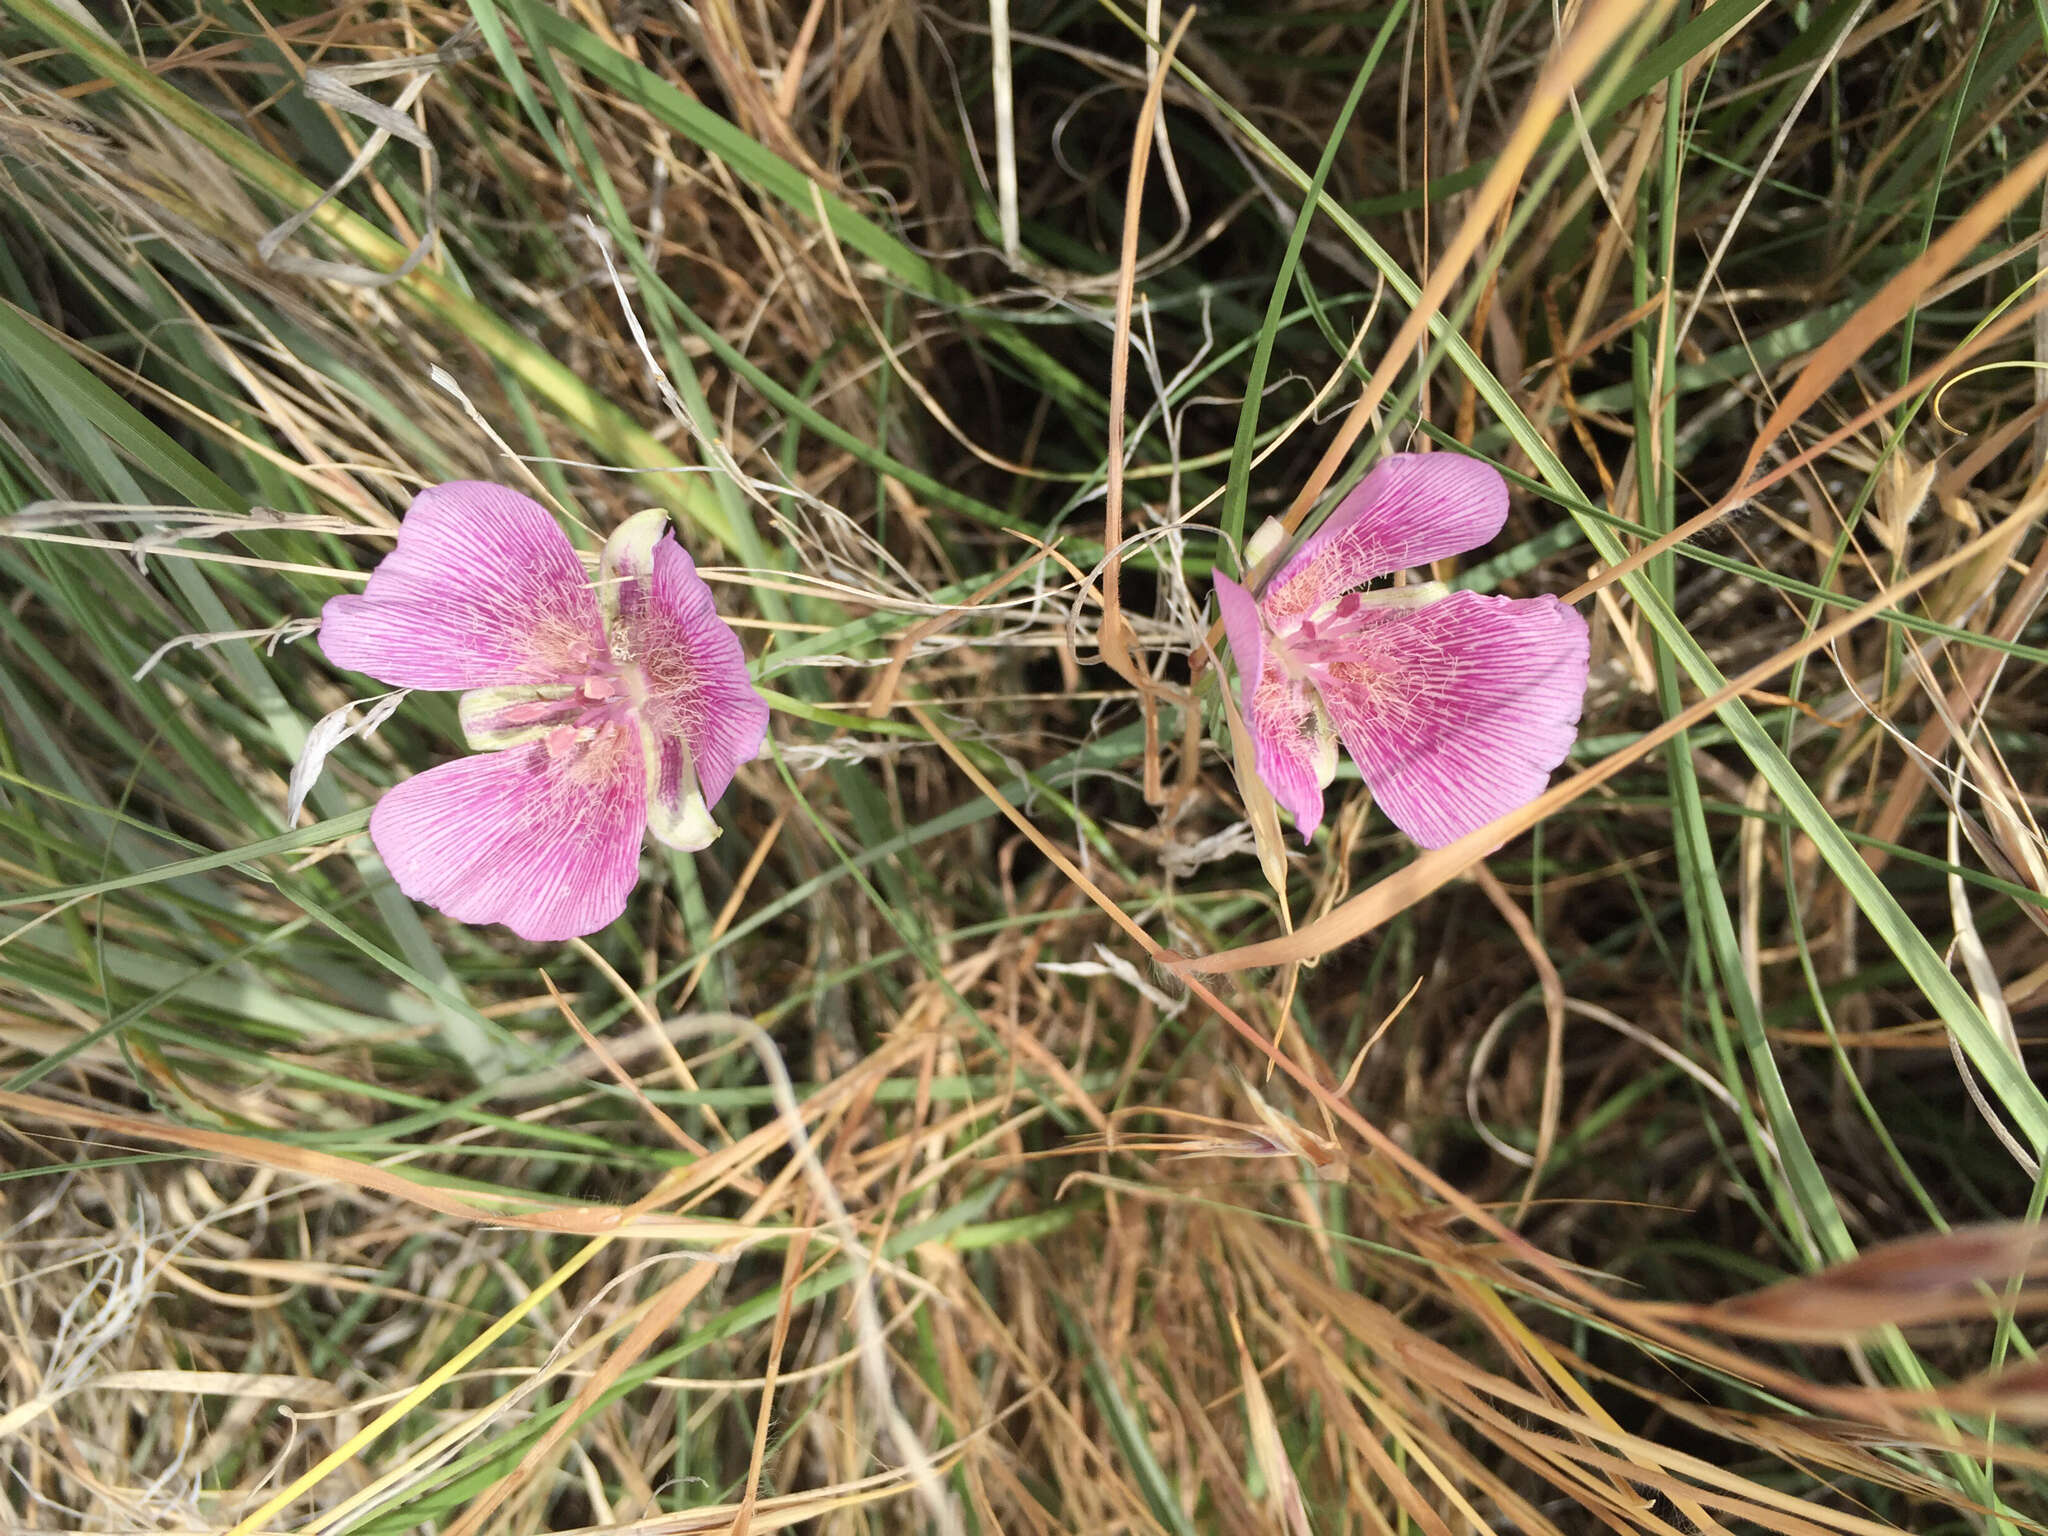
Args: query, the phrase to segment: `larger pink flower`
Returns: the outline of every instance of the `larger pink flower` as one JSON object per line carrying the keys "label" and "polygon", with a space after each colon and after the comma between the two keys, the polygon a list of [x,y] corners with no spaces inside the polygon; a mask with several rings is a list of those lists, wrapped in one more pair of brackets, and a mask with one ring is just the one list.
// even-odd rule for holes
{"label": "larger pink flower", "polygon": [[1508,513],[1508,490],[1500,474],[1482,461],[1448,452],[1384,457],[1256,595],[1219,573],[1214,585],[1241,681],[1243,712],[1256,748],[1255,770],[1307,839],[1319,823],[1340,737],[1388,819],[1423,847],[1441,847],[1537,796],[1574,741],[1588,674],[1588,625],[1575,611],[1553,597],[1517,599],[1425,586],[1360,592],[1367,580],[1483,545],[1499,533]]}
{"label": "larger pink flower", "polygon": [[371,838],[402,891],[466,923],[503,923],[528,940],[553,941],[597,931],[621,915],[637,877],[643,832],[680,851],[704,848],[719,834],[707,811],[764,740],[769,710],[750,682],[741,646],[658,509],[632,516],[608,539],[594,585],[565,534],[542,506],[515,491],[489,483],[459,482],[430,487],[414,498],[396,544],[361,594],[330,598],[322,613],[321,646],[333,662],[398,687],[464,691],[458,714],[474,756],[435,766],[388,790],[371,814]]}

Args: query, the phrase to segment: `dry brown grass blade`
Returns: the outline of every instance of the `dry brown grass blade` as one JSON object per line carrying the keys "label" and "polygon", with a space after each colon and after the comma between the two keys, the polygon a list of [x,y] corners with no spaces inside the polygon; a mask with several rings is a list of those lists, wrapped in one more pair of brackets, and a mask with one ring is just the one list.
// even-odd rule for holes
{"label": "dry brown grass blade", "polygon": [[[1764,1522],[1769,1528],[1810,1533],[1827,1531],[1879,1536],[1896,1528],[1850,1513],[1814,1507],[1795,1496],[1749,1481],[1738,1473],[1621,1427],[1605,1412],[1564,1407],[1416,1331],[1399,1314],[1355,1292],[1339,1291],[1298,1265],[1283,1267],[1287,1294],[1358,1341],[1372,1358],[1401,1358],[1405,1389],[1435,1397],[1489,1438],[1534,1443],[1546,1457],[1615,1481],[1614,1489],[1648,1486],[1665,1495],[1700,1528],[1719,1528],[1707,1509]],[[1543,1428],[1533,1432],[1485,1406],[1489,1401]],[[1655,1518],[1639,1508],[1633,1519]]]}
{"label": "dry brown grass blade", "polygon": [[[1379,1405],[1375,1394],[1358,1390],[1353,1361],[1337,1348],[1323,1327],[1311,1325],[1284,1293],[1276,1301],[1282,1318],[1294,1325],[1298,1336],[1309,1343],[1296,1364],[1319,1389],[1318,1398],[1364,1470],[1386,1490],[1407,1522],[1426,1536],[1453,1536],[1452,1528],[1415,1486],[1404,1466],[1381,1444],[1386,1435],[1365,1419],[1359,1405],[1372,1412]],[[1528,1513],[1511,1493],[1501,1506],[1513,1516]],[[1392,1536],[1393,1527],[1373,1504],[1365,1507],[1379,1520],[1378,1530]],[[1549,1536],[1539,1518],[1524,1522],[1530,1536]]]}
{"label": "dry brown grass blade", "polygon": [[787,1341],[794,1295],[802,1272],[808,1242],[801,1238],[792,1242],[786,1252],[775,1321],[769,1342],[756,1420],[755,1433],[740,1510],[733,1523],[732,1536],[747,1536],[759,1501],[761,1482],[773,1420],[780,1364]]}
{"label": "dry brown grass blade", "polygon": [[[523,1455],[515,1467],[495,1482],[446,1532],[446,1536],[474,1536],[505,1502],[526,1487],[540,1469],[551,1464],[568,1437],[584,1428],[584,1418],[600,1397],[661,1338],[667,1335],[690,1302],[696,1299],[720,1269],[717,1262],[693,1262],[684,1274],[669,1282],[622,1342],[588,1378],[545,1435]],[[757,1215],[768,1209],[766,1198],[753,1209]]]}
{"label": "dry brown grass blade", "polygon": [[[1323,1328],[1299,1328],[1299,1337],[1317,1339],[1333,1377],[1412,1455],[1418,1456],[1432,1481],[1449,1495],[1454,1481],[1481,1493],[1534,1536],[1549,1536],[1560,1529],[1517,1495],[1512,1485],[1476,1460],[1456,1436],[1447,1433],[1441,1406],[1446,1395],[1434,1369],[1435,1347],[1393,1310],[1363,1296],[1340,1291],[1283,1258],[1274,1263],[1276,1293],[1328,1320]],[[1678,1534],[1661,1522],[1631,1525],[1617,1523],[1624,1516],[1637,1522],[1646,1518],[1645,1501],[1631,1486],[1640,1473],[1602,1478],[1573,1474],[1562,1444],[1551,1437],[1529,1437],[1545,1447],[1541,1459],[1523,1456],[1513,1434],[1494,1440],[1497,1447],[1543,1467],[1547,1482],[1571,1488],[1574,1510],[1603,1514],[1610,1529]],[[1517,1396],[1540,1422],[1568,1422],[1577,1417],[1563,1404],[1476,1367],[1481,1379]],[[1700,1533],[1728,1536],[1710,1514],[1681,1488],[1673,1500]],[[1573,1398],[1614,1437],[1624,1433],[1580,1387]],[[1472,1284],[1444,1274],[1448,1294],[1436,1299],[1451,1305],[1473,1298]],[[1344,1359],[1334,1340],[1322,1338],[1334,1329],[1361,1344],[1357,1364]],[[1399,1360],[1400,1370],[1374,1369],[1363,1362]],[[1660,1468],[1647,1456],[1635,1464],[1653,1475]],[[1590,1456],[1590,1442],[1577,1450]],[[1370,1370],[1370,1387],[1360,1375]]]}
{"label": "dry brown grass blade", "polygon": [[1844,322],[1842,326],[1807,363],[1764,424],[1750,450],[1738,481],[1747,481],[1781,434],[1803,417],[1873,343],[1899,323],[1937,282],[1984,239],[2043,178],[2048,176],[2048,144],[2027,157]]}
{"label": "dry brown grass blade", "polygon": [[1493,167],[1471,198],[1457,231],[1430,272],[1417,301],[1388,346],[1381,363],[1281,520],[1290,532],[1296,529],[1347,461],[1401,369],[1427,337],[1429,325],[1498,220],[1503,217],[1554,120],[1567,109],[1573,93],[1597,63],[1635,24],[1662,7],[1663,0],[1593,0],[1541,69],[1511,134],[1495,155]]}
{"label": "dry brown grass blade", "polygon": [[838,180],[814,160],[792,130],[787,111],[763,81],[761,70],[747,48],[745,27],[729,0],[710,0],[697,12],[696,36],[703,56],[730,100],[736,104],[747,127],[815,182],[836,188]]}
{"label": "dry brown grass blade", "polygon": [[[757,839],[731,893],[719,911],[707,935],[708,940],[714,942],[721,938],[733,923],[788,821],[790,807],[779,807],[774,818]],[[694,995],[713,957],[707,950],[689,973],[673,1005],[675,1011],[683,1010]]]}
{"label": "dry brown grass blade", "polygon": [[[684,1132],[666,1111],[649,1099],[639,1083],[583,1022],[580,1016],[547,973],[543,971],[542,979],[559,1012],[583,1042],[585,1048],[596,1058],[674,1145],[698,1159],[710,1156],[709,1149]],[[581,938],[573,942],[623,991],[630,992],[614,969]],[[674,1054],[674,1045],[659,1028],[657,1019],[653,1035]],[[694,1087],[694,1079],[686,1077],[682,1080]]]}
{"label": "dry brown grass blade", "polygon": [[[1450,1289],[1464,1297],[1471,1312],[1480,1317],[1540,1390],[1546,1386],[1559,1402],[1574,1405],[1580,1413],[1616,1435],[1622,1434],[1621,1426],[1593,1394],[1560,1347],[1535,1333],[1509,1306],[1499,1286],[1449,1268],[1447,1278]],[[1679,1490],[1671,1494],[1675,1505],[1703,1536],[1729,1536],[1700,1504]],[[1625,1471],[1617,1467],[1608,1473],[1614,1494],[1626,1502],[1635,1497]],[[1654,1453],[1647,1454],[1625,1445],[1622,1452],[1635,1467],[1655,1468]],[[1454,1252],[1446,1257],[1454,1264],[1459,1256]]]}
{"label": "dry brown grass blade", "polygon": [[[1941,756],[1952,740],[1949,722],[1969,717],[1984,691],[2005,661],[2004,653],[1986,647],[1973,653],[1964,666],[1962,677],[1948,695],[1945,708],[1936,709],[1923,726],[1915,745],[1929,758]],[[2048,546],[2036,554],[1991,631],[1992,637],[2009,642],[2017,640],[2048,593]],[[1916,771],[1899,777],[1869,828],[1871,837],[1880,843],[1896,843],[1927,791],[1928,779]],[[1866,846],[1863,857],[1873,870],[1881,871],[1889,861],[1889,852],[1882,847]]]}
{"label": "dry brown grass blade", "polygon": [[1358,938],[1474,866],[1495,848],[1615,775],[1729,702],[1756,688],[1803,657],[1820,651],[1972,558],[1990,541],[2009,533],[2008,524],[2037,517],[2037,511],[2023,510],[1803,639],[1754,666],[1643,735],[1636,742],[1555,785],[1528,805],[1439,849],[1424,852],[1405,867],[1290,935],[1199,957],[1175,957],[1169,966],[1182,973],[1218,974],[1312,959]]}
{"label": "dry brown grass blade", "polygon": [[[904,1496],[913,1486],[904,1473],[887,1472],[821,1489],[778,1495],[756,1501],[750,1525],[755,1534],[783,1530],[810,1522],[823,1522],[836,1513],[854,1511]],[[561,1536],[729,1536],[742,1507],[737,1504],[720,1504],[652,1515],[634,1521],[576,1528]],[[947,1471],[959,1455],[950,1453],[940,1468]],[[208,1536],[195,1531],[187,1536]]]}
{"label": "dry brown grass blade", "polygon": [[1279,1423],[1257,1365],[1247,1347],[1237,1315],[1233,1312],[1228,1319],[1238,1358],[1241,1388],[1252,1433],[1254,1457],[1266,1487],[1275,1526],[1292,1536],[1313,1536],[1302,1492],[1280,1432]]}
{"label": "dry brown grass blade", "polygon": [[2048,314],[2048,291],[2003,314],[1938,361],[1917,373],[1904,385],[1879,398],[1804,449],[1753,479],[1739,476],[1737,486],[1707,508],[1564,594],[1564,601],[1574,604],[1605,589],[1703,532],[1733,510],[1813,464],[1906,401],[1932,388],[1942,376],[1989,348],[2038,315]]}
{"label": "dry brown grass blade", "polygon": [[[0,1108],[36,1120],[172,1145],[225,1160],[389,1195],[425,1209],[476,1222],[540,1231],[592,1236],[620,1232],[648,1207],[646,1200],[627,1206],[551,1206],[536,1198],[529,1210],[481,1205],[384,1168],[285,1143],[110,1112],[28,1094],[0,1091]],[[727,1222],[696,1222],[703,1235],[732,1235]],[[665,1186],[658,1184],[650,1200],[664,1197]],[[673,1221],[664,1218],[663,1231],[672,1233]]]}
{"label": "dry brown grass blade", "polygon": [[970,595],[965,602],[943,613],[932,615],[907,628],[892,648],[891,655],[861,704],[871,716],[881,717],[894,708],[902,675],[917,645],[934,636],[943,633],[972,615],[989,597],[1002,590],[1026,570],[1047,557],[1045,551],[1036,549]]}
{"label": "dry brown grass blade", "polygon": [[2048,1275],[2048,1228],[2029,1222],[1959,1228],[1873,1247],[1853,1259],[1743,1295],[1704,1306],[1659,1305],[1648,1309],[1670,1319],[1746,1336],[1781,1340],[1840,1341],[1888,1326],[1908,1327],[2014,1309],[2032,1312],[2048,1307],[2048,1288],[2023,1286]]}
{"label": "dry brown grass blade", "polygon": [[2048,1423],[2048,1357],[2041,1357],[2003,1370],[1986,1374],[1960,1384],[1944,1395],[1946,1402],[1958,1411],[1998,1415],[2023,1422]]}
{"label": "dry brown grass blade", "polygon": [[1144,793],[1149,804],[1164,801],[1157,742],[1157,713],[1162,691],[1132,648],[1130,626],[1121,607],[1125,420],[1138,247],[1142,224],[1142,196],[1164,89],[1176,51],[1196,13],[1191,6],[1182,15],[1160,52],[1143,100],[1135,132],[1127,188],[1115,308],[1108,409],[1101,612],[1097,644],[1102,661],[1139,692],[1145,726]]}
{"label": "dry brown grass blade", "polygon": [[1139,924],[1133,920],[1049,838],[1020,813],[966,755],[930,714],[919,706],[909,705],[906,712],[926,731],[983,796],[1005,813],[1061,872],[1154,959],[1164,953]]}
{"label": "dry brown grass blade", "polygon": [[1475,880],[1516,937],[1538,975],[1546,1022],[1546,1040],[1537,1139],[1524,1190],[1509,1220],[1519,1226],[1541,1180],[1556,1139],[1562,1094],[1562,1052],[1565,1023],[1565,995],[1560,975],[1531,922],[1490,869],[1482,862],[1475,867]]}
{"label": "dry brown grass blade", "polygon": [[[1820,1387],[1788,1372],[1760,1369],[1753,1361],[1688,1337],[1645,1310],[1611,1297],[1566,1265],[1523,1238],[1414,1155],[1308,1069],[1291,1060],[1195,976],[1183,976],[1191,992],[1278,1069],[1312,1097],[1325,1113],[1348,1126],[1363,1144],[1542,1275],[1547,1282],[1596,1313],[1607,1314],[1685,1356],[1756,1381],[1798,1400],[1816,1400],[1844,1412],[1874,1414],[1893,1422],[1900,1414],[1890,1400]],[[912,710],[926,730],[983,795],[1108,916],[1134,938],[1156,964],[1175,965],[1179,959],[1156,943],[1069,860],[1063,851],[1029,821],[921,710]],[[1520,1352],[1593,1418],[1620,1433],[1601,1407],[1512,1314],[1494,1288],[1473,1283],[1463,1289],[1480,1314],[1515,1337]],[[1503,1271],[1491,1284],[1516,1289],[1523,1287]],[[1687,1513],[1701,1529],[1714,1529],[1703,1511]]]}
{"label": "dry brown grass blade", "polygon": [[[609,1388],[668,1331],[719,1270],[719,1260],[739,1245],[730,1243],[668,1284],[614,1352],[589,1378],[545,1435],[449,1529],[447,1536],[476,1536],[490,1517],[549,1464]],[[768,1067],[779,1114],[774,1125],[796,1153],[747,1210],[743,1220],[750,1227],[785,1204],[790,1188],[805,1179],[826,1212],[847,1256],[867,1268],[874,1263],[859,1241],[804,1127],[804,1107],[798,1104],[776,1049],[755,1023],[738,1016],[706,1017],[697,1033],[728,1032],[742,1034]],[[958,1517],[942,1502],[944,1494],[937,1484],[938,1464],[921,1446],[904,1445],[911,1430],[892,1403],[880,1404],[891,1444],[916,1475],[914,1486],[943,1531],[956,1527]],[[862,1363],[871,1378],[884,1369],[882,1335],[865,1276],[855,1281],[854,1300],[861,1338]],[[760,1507],[749,1495],[735,1516],[757,1522]]]}

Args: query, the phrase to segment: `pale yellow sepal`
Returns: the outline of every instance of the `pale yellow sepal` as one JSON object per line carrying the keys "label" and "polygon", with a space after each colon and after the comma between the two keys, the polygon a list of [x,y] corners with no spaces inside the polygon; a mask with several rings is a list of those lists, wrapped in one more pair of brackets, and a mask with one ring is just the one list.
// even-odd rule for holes
{"label": "pale yellow sepal", "polygon": [[464,693],[458,701],[458,718],[469,748],[479,752],[501,750],[535,741],[571,718],[568,711],[552,711],[542,720],[528,724],[492,727],[488,722],[522,704],[555,702],[569,699],[578,692],[578,685],[549,684],[545,685],[511,685],[477,688]]}
{"label": "pale yellow sepal", "polygon": [[722,834],[722,829],[712,818],[700,793],[692,793],[685,798],[677,814],[671,817],[663,813],[658,805],[650,803],[649,828],[658,841],[679,851],[697,851],[707,847]]}
{"label": "pale yellow sepal", "polygon": [[1283,522],[1277,518],[1267,518],[1254,533],[1244,549],[1245,567],[1248,574],[1254,571],[1279,549],[1287,537],[1287,531]]}
{"label": "pale yellow sepal", "polygon": [[1449,596],[1451,590],[1446,583],[1439,581],[1426,581],[1397,587],[1391,587],[1359,594],[1360,606],[1369,609],[1412,610],[1429,606]]}
{"label": "pale yellow sepal", "polygon": [[620,588],[624,582],[651,579],[655,547],[670,528],[669,515],[661,508],[652,508],[629,517],[610,535],[601,553],[597,596],[608,632],[617,619]]}
{"label": "pale yellow sepal", "polygon": [[649,832],[662,844],[680,851],[697,851],[709,846],[723,831],[711,817],[696,776],[693,758],[686,740],[673,738],[682,755],[680,774],[681,793],[674,807],[666,805],[660,793],[663,740],[643,727],[641,737],[646,768],[646,806]]}
{"label": "pale yellow sepal", "polygon": [[1318,786],[1326,790],[1334,780],[1339,762],[1339,738],[1330,717],[1319,698],[1315,702],[1316,737],[1314,765]]}

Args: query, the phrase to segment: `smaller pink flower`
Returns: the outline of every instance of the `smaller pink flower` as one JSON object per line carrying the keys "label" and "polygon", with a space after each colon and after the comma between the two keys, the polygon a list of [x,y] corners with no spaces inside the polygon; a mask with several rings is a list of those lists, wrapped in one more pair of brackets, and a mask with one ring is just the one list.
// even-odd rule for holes
{"label": "smaller pink flower", "polygon": [[528,941],[554,941],[598,931],[621,915],[637,878],[643,833],[679,850],[702,849],[720,834],[708,811],[765,738],[769,711],[749,679],[741,646],[659,509],[632,516],[607,540],[594,585],[565,534],[544,507],[513,490],[489,483],[459,482],[430,487],[413,499],[396,543],[361,594],[334,597],[324,607],[320,643],[330,661],[397,687],[464,691],[458,713],[473,756],[438,765],[391,788],[371,813],[370,837],[403,892],[466,923],[504,923]]}
{"label": "smaller pink flower", "polygon": [[[1213,582],[1240,677],[1242,709],[1256,749],[1255,770],[1307,839],[1320,822],[1340,738],[1389,820],[1423,847],[1441,847],[1536,797],[1574,742],[1588,675],[1589,637],[1584,618],[1554,597],[1519,599],[1445,590],[1439,583],[1361,593],[1368,580],[1481,546],[1499,534],[1508,514],[1508,490],[1500,474],[1478,459],[1444,452],[1386,456],[1254,594],[1222,574]],[[1257,562],[1275,522],[1252,540],[1251,563]]]}

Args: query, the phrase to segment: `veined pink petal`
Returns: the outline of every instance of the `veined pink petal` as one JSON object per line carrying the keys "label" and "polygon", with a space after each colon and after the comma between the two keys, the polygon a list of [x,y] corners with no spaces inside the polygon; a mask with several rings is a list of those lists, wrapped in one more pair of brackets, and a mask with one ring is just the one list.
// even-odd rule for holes
{"label": "veined pink petal", "polygon": [[331,662],[395,686],[440,690],[575,680],[605,655],[597,598],[570,542],[547,510],[509,488],[481,482],[456,482],[430,487],[415,497],[401,524],[397,547],[380,563],[363,593],[334,597],[325,604],[319,643]]}
{"label": "veined pink petal", "polygon": [[703,847],[701,822],[689,812],[689,797],[699,793],[706,809],[721,797],[739,765],[756,755],[767,732],[769,709],[751,683],[739,638],[717,613],[711,595],[691,559],[662,521],[659,538],[649,540],[632,518],[606,547],[603,581],[613,613],[611,635],[614,654],[630,660],[644,695],[633,700],[648,736],[650,823],[663,839],[679,847]]}
{"label": "veined pink petal", "polygon": [[1307,685],[1288,676],[1279,662],[1270,656],[1245,716],[1255,747],[1254,769],[1280,806],[1290,812],[1305,843],[1319,826],[1324,810],[1324,790],[1335,774],[1337,745],[1328,720]]}
{"label": "veined pink petal", "polygon": [[1260,606],[1275,629],[1284,632],[1291,623],[1368,580],[1468,550],[1494,539],[1504,525],[1509,508],[1508,488],[1497,470],[1480,459],[1448,451],[1384,456],[1278,571],[1260,593]]}
{"label": "veined pink petal", "polygon": [[1244,586],[1219,572],[1212,575],[1215,593],[1239,679],[1242,712],[1248,718],[1251,712],[1254,693],[1264,670],[1265,652],[1264,632],[1255,600]]}
{"label": "veined pink petal", "polygon": [[372,840],[403,892],[467,924],[504,923],[524,940],[556,941],[594,932],[619,917],[635,884],[646,817],[639,743],[631,724],[619,721],[583,740],[577,727],[561,724],[549,738],[520,747],[450,761],[402,782],[382,796],[369,820]]}
{"label": "veined pink petal", "polygon": [[1589,641],[1585,619],[1555,598],[1518,599],[1459,592],[1421,609],[1384,608],[1344,644],[1349,658],[1315,666],[1314,676],[1337,730],[1382,809],[1398,827],[1422,847],[1440,847],[1536,797],[1574,742],[1588,675]]}
{"label": "veined pink petal", "polygon": [[1280,806],[1291,814],[1305,842],[1322,820],[1325,788],[1335,772],[1336,752],[1330,725],[1312,693],[1301,681],[1289,675],[1280,657],[1268,647],[1258,609],[1248,590],[1219,572],[1212,579],[1239,676],[1242,714],[1255,747],[1254,769]]}

